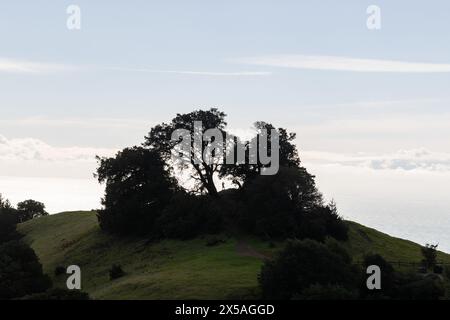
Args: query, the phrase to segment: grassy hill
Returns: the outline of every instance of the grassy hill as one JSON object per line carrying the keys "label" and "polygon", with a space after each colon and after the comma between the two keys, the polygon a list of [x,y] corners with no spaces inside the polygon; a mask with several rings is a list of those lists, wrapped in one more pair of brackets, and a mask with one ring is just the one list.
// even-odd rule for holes
{"label": "grassy hill", "polygon": [[[65,286],[65,275],[55,276],[54,271],[57,266],[80,265],[82,272],[82,289],[96,299],[220,299],[245,297],[257,288],[257,275],[263,262],[263,257],[272,255],[281,245],[272,246],[255,238],[240,239],[220,237],[226,241],[214,246],[207,246],[213,238],[207,237],[186,241],[167,240],[156,243],[134,238],[118,239],[102,233],[99,229],[95,212],[66,212],[29,221],[18,226],[19,231],[25,235],[25,240],[37,253],[46,273],[50,275],[57,286]],[[355,260],[360,260],[365,253],[379,253],[391,261],[417,262],[421,260],[420,246],[412,242],[392,237],[353,222],[348,222],[350,227],[350,239],[344,244]],[[110,282],[108,271],[113,264],[119,264],[127,274],[123,277]],[[439,253],[438,260],[450,263],[450,255]]]}

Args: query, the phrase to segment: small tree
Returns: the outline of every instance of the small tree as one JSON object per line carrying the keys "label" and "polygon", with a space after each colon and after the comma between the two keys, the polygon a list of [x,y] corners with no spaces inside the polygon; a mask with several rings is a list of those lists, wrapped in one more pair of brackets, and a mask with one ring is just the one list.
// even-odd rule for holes
{"label": "small tree", "polygon": [[295,297],[304,297],[312,285],[335,286],[346,289],[349,293],[356,288],[358,275],[351,263],[351,259],[345,251],[334,242],[328,244],[324,244],[311,240],[306,240],[300,241],[289,241],[285,249],[280,252],[277,258],[272,261],[267,261],[262,268],[259,278],[259,282],[261,286],[263,297],[267,299],[291,299]]}
{"label": "small tree", "polygon": [[164,208],[169,202],[174,192],[178,187],[176,180],[170,176],[164,162],[157,152],[140,147],[134,147],[125,149],[119,152],[112,158],[98,158],[99,165],[96,176],[100,183],[106,183],[105,196],[102,200],[105,209],[98,211],[99,224],[102,229],[110,232],[122,234],[150,234],[154,227],[154,223]]}
{"label": "small tree", "polygon": [[426,244],[425,246],[421,248],[421,250],[423,257],[422,263],[427,270],[432,269],[435,267],[437,260],[436,262],[437,256],[437,250],[438,244],[434,245],[430,244]]}
{"label": "small tree", "polygon": [[18,222],[18,215],[16,209],[13,208],[8,200],[3,198],[0,193],[0,244],[8,241],[16,239],[20,237],[16,229],[16,225]]}
{"label": "small tree", "polygon": [[1,193],[0,194],[0,209],[11,209],[12,207],[8,199],[5,199]]}
{"label": "small tree", "polygon": [[10,241],[0,245],[0,299],[8,299],[19,298],[29,294],[45,292],[51,285],[51,279],[43,273],[42,266],[39,262],[38,258],[33,250],[23,242],[15,240],[16,241]]}
{"label": "small tree", "polygon": [[29,199],[31,200],[26,200],[17,204],[17,208],[19,216],[19,221],[22,222],[35,218],[48,215],[48,214],[45,209],[45,205],[43,203],[33,200]]}

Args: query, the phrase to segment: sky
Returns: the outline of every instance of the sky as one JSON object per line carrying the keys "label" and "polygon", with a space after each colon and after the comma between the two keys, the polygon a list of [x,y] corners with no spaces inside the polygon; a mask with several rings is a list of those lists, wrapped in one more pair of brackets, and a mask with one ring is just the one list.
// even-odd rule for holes
{"label": "sky", "polygon": [[[334,198],[343,216],[396,235],[422,242],[441,242],[441,247],[450,251],[449,222],[450,200],[447,194],[450,183],[450,26],[448,1],[349,1],[150,1],[59,1],[51,0],[29,1],[0,2],[0,191],[14,203],[29,198],[44,201],[51,213],[70,210],[99,208],[103,190],[93,177],[96,155],[112,156],[120,148],[141,143],[152,125],[172,118],[175,114],[201,108],[217,107],[227,113],[229,127],[237,132],[246,132],[256,120],[264,120],[297,133],[297,143],[304,166],[316,176],[319,187],[326,199]],[[380,29],[369,29],[367,8],[372,5],[380,7]],[[66,10],[72,4],[80,9],[81,29],[69,30],[67,20],[73,16]]]}

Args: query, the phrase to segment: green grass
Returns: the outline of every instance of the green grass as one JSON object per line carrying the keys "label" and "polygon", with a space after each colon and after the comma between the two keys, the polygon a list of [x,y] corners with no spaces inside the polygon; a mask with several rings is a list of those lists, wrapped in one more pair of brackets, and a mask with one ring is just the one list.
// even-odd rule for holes
{"label": "green grass", "polygon": [[[262,263],[258,258],[238,256],[235,249],[236,243],[235,239],[229,239],[223,244],[211,247],[206,246],[207,238],[187,241],[166,240],[158,243],[150,244],[141,239],[117,239],[101,232],[97,225],[97,220],[94,212],[70,212],[41,218],[19,225],[19,231],[25,235],[25,241],[29,243],[38,255],[46,273],[53,277],[54,282],[60,286],[64,286],[64,275],[56,278],[53,274],[56,266],[79,265],[82,271],[82,289],[90,293],[93,298],[109,299],[222,299],[239,296],[256,287],[257,283],[256,275]],[[110,282],[108,271],[112,264],[119,264],[127,274],[123,277]]]}
{"label": "green grass", "polygon": [[[386,260],[390,261],[411,262],[418,263],[422,260],[421,249],[420,251],[421,246],[411,241],[393,237],[371,228],[366,227],[357,223],[348,221],[350,227],[349,236],[349,240],[344,245],[355,261],[361,261],[366,254],[377,253],[383,256]],[[437,261],[445,263],[450,263],[450,255],[442,252],[438,252]]]}
{"label": "green grass", "polygon": [[[228,238],[226,242],[216,246],[206,246],[208,238],[200,238],[188,241],[167,240],[156,243],[149,243],[145,240],[132,238],[120,239],[102,233],[99,229],[95,212],[69,212],[40,218],[19,225],[18,230],[25,235],[24,240],[30,244],[39,257],[45,272],[51,276],[56,286],[64,286],[66,275],[54,276],[54,271],[56,266],[80,265],[82,272],[82,289],[96,299],[223,299],[244,297],[257,289],[257,275],[263,262],[258,258],[241,256],[236,250],[236,239]],[[420,246],[411,242],[395,238],[349,221],[350,229],[350,239],[345,245],[356,261],[367,253],[379,253],[389,260],[420,262]],[[244,240],[254,249],[266,255],[272,254],[283,245],[277,242],[274,247],[255,238],[248,237]],[[108,271],[112,264],[119,264],[127,274],[123,277],[110,282]],[[439,253],[439,260],[450,262],[450,255]]]}

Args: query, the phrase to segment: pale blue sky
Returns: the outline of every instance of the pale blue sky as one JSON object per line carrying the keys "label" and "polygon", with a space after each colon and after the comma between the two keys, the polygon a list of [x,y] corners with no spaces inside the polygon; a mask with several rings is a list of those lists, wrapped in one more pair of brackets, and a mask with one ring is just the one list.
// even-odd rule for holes
{"label": "pale blue sky", "polygon": [[[309,70],[240,63],[243,58],[273,55],[307,55],[450,64],[450,22],[448,18],[450,3],[445,1],[320,1],[287,1],[276,5],[274,1],[107,1],[18,1],[0,4],[0,57],[31,62],[74,66],[76,70],[31,75],[24,73],[0,73],[1,106],[5,119],[14,119],[35,116],[53,118],[127,118],[160,121],[171,117],[174,113],[200,107],[220,106],[230,114],[230,122],[242,127],[261,117],[285,124],[319,121],[326,117],[370,114],[371,110],[350,108],[342,105],[363,102],[407,100],[410,112],[446,113],[450,95],[448,88],[450,73],[383,73]],[[65,10],[68,4],[78,4],[82,11],[82,31],[67,31]],[[378,4],[382,11],[382,30],[370,32],[366,27],[366,7],[371,4]],[[245,72],[266,72],[271,74],[239,76],[138,72],[126,68],[166,71],[186,71],[224,73]],[[75,139],[58,136],[48,130],[40,130],[32,135],[60,145],[77,143]],[[117,146],[111,141],[80,137],[78,143]],[[31,136],[26,130],[9,128],[4,135]],[[430,99],[437,100],[432,106],[421,103]],[[341,105],[322,110],[321,105]]]}
{"label": "pale blue sky", "polygon": [[[229,114],[228,123],[238,132],[245,132],[255,120],[265,120],[298,132],[297,142],[306,167],[317,176],[319,186],[327,198],[334,197],[344,216],[419,241],[435,240],[449,243],[447,219],[450,209],[444,190],[448,190],[450,178],[450,30],[450,1],[363,0],[345,1],[122,1],[78,0],[66,1],[46,0],[32,1],[16,0],[0,2],[0,187],[0,191],[15,202],[30,197],[45,201],[51,212],[98,207],[102,190],[92,177],[95,154],[112,154],[116,149],[141,142],[153,123],[171,120],[176,113],[217,106]],[[81,31],[68,31],[66,9],[71,3],[81,7]],[[381,30],[371,31],[366,26],[368,5],[378,5],[381,9]],[[408,217],[412,212],[417,216],[415,228]]]}

